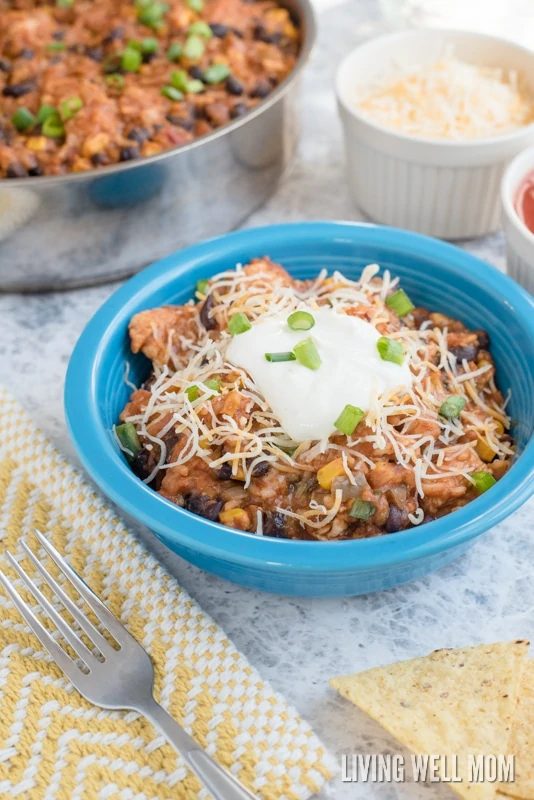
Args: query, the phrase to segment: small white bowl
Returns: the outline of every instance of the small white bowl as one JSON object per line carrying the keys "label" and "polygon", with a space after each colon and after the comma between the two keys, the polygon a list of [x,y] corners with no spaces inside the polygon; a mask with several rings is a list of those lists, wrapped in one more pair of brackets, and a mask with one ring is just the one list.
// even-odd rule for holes
{"label": "small white bowl", "polygon": [[534,295],[534,235],[521,220],[515,209],[515,201],[520,185],[529,172],[534,171],[534,147],[530,147],[518,155],[511,163],[506,170],[501,184],[501,199],[503,215],[503,224],[506,240],[507,262],[507,271],[510,276]]}
{"label": "small white bowl", "polygon": [[452,45],[455,58],[471,63],[516,70],[523,76],[529,89],[534,95],[534,53],[505,39],[466,31],[438,30],[410,30],[379,37],[356,48],[342,62],[337,72],[336,87],[339,111],[343,125],[348,163],[349,186],[356,204],[375,221],[446,239],[458,239],[483,235],[498,229],[500,224],[499,188],[504,169],[515,155],[534,142],[534,123],[500,136],[463,141],[439,140],[409,135],[373,122],[358,110],[356,96],[358,89],[418,64],[432,63]]}

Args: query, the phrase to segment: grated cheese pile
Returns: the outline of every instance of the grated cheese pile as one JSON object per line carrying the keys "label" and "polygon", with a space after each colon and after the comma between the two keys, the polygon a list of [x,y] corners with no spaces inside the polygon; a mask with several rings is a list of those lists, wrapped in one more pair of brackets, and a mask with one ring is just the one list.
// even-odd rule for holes
{"label": "grated cheese pile", "polygon": [[[264,461],[281,473],[314,477],[313,459],[327,452],[342,459],[346,477],[355,486],[358,470],[375,468],[374,459],[391,447],[397,463],[414,471],[417,498],[423,499],[433,482],[459,476],[469,479],[478,439],[483,437],[498,459],[508,459],[514,452],[513,444],[499,437],[510,425],[505,403],[497,404],[493,397],[497,391],[493,377],[480,389],[475,380],[493,367],[489,362],[472,371],[467,361],[459,364],[447,346],[447,330],[425,324],[420,331],[401,326],[386,335],[402,343],[414,377],[413,387],[399,396],[393,391],[373,399],[362,435],[352,437],[336,436],[319,441],[293,443],[248,374],[225,359],[231,337],[227,330],[228,318],[241,311],[253,322],[283,312],[288,314],[300,307],[316,308],[327,304],[339,312],[363,310],[373,325],[391,324],[392,313],[385,304],[386,297],[399,283],[385,270],[382,279],[378,279],[379,266],[369,264],[356,282],[335,271],[330,278],[324,269],[315,281],[287,286],[278,284],[269,271],[246,274],[241,266],[211,278],[208,290],[215,302],[212,314],[221,329],[214,339],[197,319],[198,332],[194,341],[180,336],[180,349],[168,338],[168,365],[155,365],[150,401],[143,413],[128,417],[143,438],[159,448],[158,464],[145,482],[150,483],[158,472],[183,465],[196,455],[214,470],[229,462],[233,477],[241,480],[246,491],[256,466]],[[277,510],[322,534],[334,520],[342,504],[342,492],[334,489],[323,505],[312,499],[307,510],[298,513],[280,506]],[[446,419],[438,413],[447,394],[460,394],[468,403],[458,419]],[[229,415],[218,410],[217,402],[234,389],[245,399],[241,415]],[[167,452],[163,437],[171,430],[186,437],[178,459],[166,464]],[[424,510],[419,506],[409,519],[415,526],[423,521]],[[221,381],[220,392],[206,385],[216,375]],[[186,391],[196,385],[199,397],[190,401]],[[258,511],[257,532],[262,530],[261,511]],[[449,383],[446,392],[443,387],[444,375]]]}
{"label": "grated cheese pile", "polygon": [[362,90],[357,99],[358,108],[373,121],[387,127],[396,129],[404,133],[434,139],[467,140],[499,136],[534,122],[534,98],[522,87],[520,78],[516,71],[470,64],[459,60],[451,55],[447,55],[434,63],[417,66],[396,78],[386,78],[370,89]]}

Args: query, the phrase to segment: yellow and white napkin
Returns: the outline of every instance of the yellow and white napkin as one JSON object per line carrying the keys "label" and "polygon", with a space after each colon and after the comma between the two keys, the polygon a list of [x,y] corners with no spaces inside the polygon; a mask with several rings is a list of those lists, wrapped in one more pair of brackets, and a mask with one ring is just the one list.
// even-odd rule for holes
{"label": "yellow and white napkin", "polygon": [[[12,397],[0,388],[0,569],[11,575],[3,551],[19,552],[19,542],[35,527],[41,529],[151,655],[156,673],[155,694],[165,707],[201,745],[264,800],[303,800],[321,789],[335,771],[335,763],[306,722],[253,669],[226,636],[146,550],[74,467],[58,454]],[[90,705],[76,692],[30,632],[8,598],[0,590],[0,796],[39,800],[199,800],[209,797],[168,744],[137,714],[106,711]]]}

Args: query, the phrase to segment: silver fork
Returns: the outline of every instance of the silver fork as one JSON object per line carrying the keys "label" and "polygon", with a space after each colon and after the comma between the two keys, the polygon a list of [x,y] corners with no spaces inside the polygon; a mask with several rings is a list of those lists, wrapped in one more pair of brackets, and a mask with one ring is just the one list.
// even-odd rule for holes
{"label": "silver fork", "polygon": [[178,752],[191,770],[206,787],[214,800],[253,800],[257,797],[249,791],[233,776],[206,753],[177,723],[153,697],[153,665],[148,654],[40,532],[36,530],[35,535],[42,547],[63,573],[118,644],[120,649],[115,649],[64,591],[24,541],[20,541],[25,554],[60,601],[102,656],[101,661],[87,647],[8,551],[6,556],[10,564],[64,638],[78,655],[81,661],[75,662],[57,642],[22,598],[9,579],[0,570],[0,582],[31,629],[76,689],[91,703],[107,709],[132,709],[144,715]]}

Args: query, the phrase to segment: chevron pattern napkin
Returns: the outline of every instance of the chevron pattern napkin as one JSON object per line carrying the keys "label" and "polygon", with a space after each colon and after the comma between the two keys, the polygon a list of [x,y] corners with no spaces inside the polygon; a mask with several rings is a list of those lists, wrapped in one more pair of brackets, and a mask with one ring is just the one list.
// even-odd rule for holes
{"label": "chevron pattern napkin", "polygon": [[[84,478],[56,452],[8,392],[0,391],[0,568],[13,577],[2,553],[6,550],[22,556],[19,541],[35,527],[42,530],[152,656],[156,671],[155,696],[200,744],[264,800],[303,800],[319,790],[335,771],[335,764],[308,725],[297,715],[296,711],[259,676],[216,625],[145,550]],[[21,797],[25,800],[199,800],[209,797],[169,746],[139,714],[107,711],[90,706],[73,688],[27,628],[7,597],[0,591],[0,797]]]}

